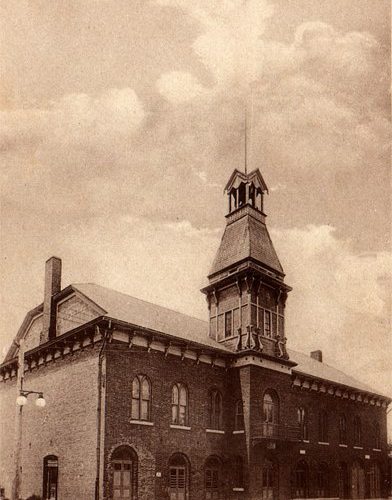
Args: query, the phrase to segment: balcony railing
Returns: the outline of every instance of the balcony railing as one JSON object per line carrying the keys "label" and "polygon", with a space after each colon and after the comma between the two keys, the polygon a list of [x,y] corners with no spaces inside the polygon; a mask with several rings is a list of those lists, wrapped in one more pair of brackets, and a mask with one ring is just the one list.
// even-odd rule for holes
{"label": "balcony railing", "polygon": [[278,424],[266,422],[259,422],[253,425],[252,434],[252,439],[257,441],[260,440],[275,440],[296,441],[300,440],[301,436],[301,430],[299,426],[293,426],[285,424]]}

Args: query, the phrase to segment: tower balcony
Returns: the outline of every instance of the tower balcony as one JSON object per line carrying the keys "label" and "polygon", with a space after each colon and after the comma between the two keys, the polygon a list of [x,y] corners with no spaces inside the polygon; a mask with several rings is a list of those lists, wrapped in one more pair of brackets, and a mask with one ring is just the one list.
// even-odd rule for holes
{"label": "tower balcony", "polygon": [[283,441],[290,442],[295,442],[300,440],[301,436],[301,430],[300,426],[295,426],[284,424],[278,424],[267,422],[258,422],[253,424],[252,431],[252,441],[253,445],[265,442]]}

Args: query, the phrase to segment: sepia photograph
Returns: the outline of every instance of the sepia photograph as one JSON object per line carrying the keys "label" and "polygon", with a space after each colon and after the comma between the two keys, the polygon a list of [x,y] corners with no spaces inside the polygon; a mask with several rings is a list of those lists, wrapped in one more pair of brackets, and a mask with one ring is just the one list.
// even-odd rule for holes
{"label": "sepia photograph", "polygon": [[0,500],[221,500],[392,499],[392,355],[391,4],[390,0],[1,0],[0,11]]}

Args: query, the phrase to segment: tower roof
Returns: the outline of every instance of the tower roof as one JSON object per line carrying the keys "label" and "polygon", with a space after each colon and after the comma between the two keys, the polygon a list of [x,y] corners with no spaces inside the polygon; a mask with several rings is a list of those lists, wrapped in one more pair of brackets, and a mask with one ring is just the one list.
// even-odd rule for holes
{"label": "tower roof", "polygon": [[257,214],[248,213],[255,210],[245,210],[249,207],[243,207],[244,215],[228,223],[225,229],[221,242],[210,271],[209,276],[211,276],[238,263],[247,259],[251,259],[262,264],[283,275],[284,272],[273,245],[266,226],[262,220],[257,217]]}
{"label": "tower roof", "polygon": [[268,193],[268,189],[266,184],[261,174],[259,169],[255,169],[249,173],[244,173],[236,169],[235,169],[230,177],[228,182],[225,187],[225,192],[229,192],[233,187],[237,188],[241,182],[253,182],[256,188],[261,190],[259,191],[264,192]]}

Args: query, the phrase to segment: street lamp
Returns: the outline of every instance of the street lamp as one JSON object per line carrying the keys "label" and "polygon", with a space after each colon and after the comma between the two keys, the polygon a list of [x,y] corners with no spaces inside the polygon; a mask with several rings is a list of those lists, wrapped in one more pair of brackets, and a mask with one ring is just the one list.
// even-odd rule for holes
{"label": "street lamp", "polygon": [[21,407],[27,404],[27,397],[31,394],[37,394],[38,396],[35,401],[36,406],[43,408],[46,404],[46,400],[45,400],[42,392],[22,390],[22,387],[19,391],[19,394],[16,400],[17,405]]}

